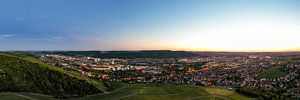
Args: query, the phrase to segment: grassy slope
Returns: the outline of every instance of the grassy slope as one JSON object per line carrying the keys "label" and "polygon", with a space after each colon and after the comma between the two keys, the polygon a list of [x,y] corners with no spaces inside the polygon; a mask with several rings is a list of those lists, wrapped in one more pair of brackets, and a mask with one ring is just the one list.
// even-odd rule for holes
{"label": "grassy slope", "polygon": [[98,88],[98,89],[104,91],[102,92],[106,92],[107,88],[108,87],[104,86],[103,82],[100,82],[96,80],[88,78],[89,77],[84,76],[77,72],[69,71],[64,70],[53,66],[49,66],[49,65],[44,63],[38,59],[34,57],[34,55],[22,53],[0,53],[0,55],[9,56],[17,57],[34,63],[38,63],[41,67],[46,67],[52,70],[59,71],[57,72],[65,73],[71,76],[81,79],[85,80],[91,84],[92,84]]}
{"label": "grassy slope", "polygon": [[0,93],[0,100],[30,100],[30,99],[16,94],[12,93]]}
{"label": "grassy slope", "polygon": [[229,90],[225,88],[221,88],[209,87],[205,87],[205,90],[212,94],[224,96],[229,98],[233,100],[253,100],[253,98],[248,97],[233,91]]}
{"label": "grassy slope", "polygon": [[31,93],[19,92],[3,92],[5,93],[0,93],[0,100],[56,100],[56,99],[50,96],[38,94]]}
{"label": "grassy slope", "polygon": [[259,76],[261,78],[273,78],[282,77],[286,75],[287,73],[282,70],[283,66],[273,66],[275,67],[271,67],[263,71]]}
{"label": "grassy slope", "polygon": [[[106,93],[91,95],[83,97],[77,98],[67,98],[70,100],[100,100],[98,99],[105,100],[120,100],[118,99],[125,100],[189,100],[187,99],[194,100],[253,100],[253,98],[250,98],[237,93],[233,91],[228,90],[224,88],[202,87],[198,86],[186,85],[155,85],[155,86],[139,84],[127,84],[122,87],[121,88],[111,92],[112,93]],[[49,97],[51,96],[29,93],[17,93],[13,92],[15,93],[0,93],[0,100],[28,100],[28,98],[31,98],[39,100],[57,100],[54,98]],[[26,98],[23,97],[25,96]]]}
{"label": "grassy slope", "polygon": [[77,98],[80,100],[90,100],[102,98],[104,100],[113,100],[117,99],[126,100],[186,100],[190,99],[197,100],[252,100],[252,98],[247,97],[232,91],[222,88],[218,88],[204,87],[188,85],[170,85],[172,84],[166,85],[147,85],[138,84],[134,84],[130,85],[127,85],[118,90],[111,92],[113,93],[96,95],[87,96],[82,98]]}

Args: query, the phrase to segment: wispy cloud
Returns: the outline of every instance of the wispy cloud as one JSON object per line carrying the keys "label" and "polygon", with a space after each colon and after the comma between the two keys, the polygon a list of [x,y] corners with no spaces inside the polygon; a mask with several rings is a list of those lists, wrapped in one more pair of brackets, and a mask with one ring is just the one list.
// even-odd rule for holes
{"label": "wispy cloud", "polygon": [[50,14],[42,14],[34,16],[34,18],[47,18],[51,16]]}
{"label": "wispy cloud", "polygon": [[22,16],[18,16],[13,19],[16,21],[22,21],[24,18]]}
{"label": "wispy cloud", "polygon": [[8,38],[13,38],[17,36],[16,34],[0,34],[0,38],[4,39],[3,38],[5,39]]}
{"label": "wispy cloud", "polygon": [[53,41],[60,41],[69,39],[65,36],[59,35],[55,35],[51,36],[48,36],[44,37],[44,40]]}
{"label": "wispy cloud", "polygon": [[31,36],[25,35],[27,36],[22,35],[10,34],[7,33],[3,34],[0,33],[0,39],[7,39],[11,40],[12,39],[22,41],[60,41],[69,39],[65,37],[60,35],[48,36]]}
{"label": "wispy cloud", "polygon": [[65,38],[61,36],[55,36],[50,38],[53,40],[64,40]]}
{"label": "wispy cloud", "polygon": [[82,42],[99,42],[97,43],[101,42],[103,42],[101,43],[108,41],[104,39],[96,36],[76,36],[72,38],[74,39],[74,40]]}

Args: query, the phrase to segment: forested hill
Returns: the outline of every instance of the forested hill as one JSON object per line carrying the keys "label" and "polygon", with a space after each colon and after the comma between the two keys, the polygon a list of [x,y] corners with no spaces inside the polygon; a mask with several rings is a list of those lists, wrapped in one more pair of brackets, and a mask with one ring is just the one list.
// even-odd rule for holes
{"label": "forested hill", "polygon": [[198,56],[193,53],[184,51],[178,51],[160,50],[148,50],[144,51],[65,51],[47,52],[43,52],[46,53],[61,54],[69,56],[87,56],[103,58],[172,58],[187,57]]}
{"label": "forested hill", "polygon": [[104,92],[105,86],[103,86],[103,83],[83,76],[76,72],[67,71],[54,67],[47,65],[36,59],[27,55],[12,53],[0,53],[0,92],[30,92],[42,94],[52,95],[57,97],[80,96],[88,95],[89,94],[100,93]]}

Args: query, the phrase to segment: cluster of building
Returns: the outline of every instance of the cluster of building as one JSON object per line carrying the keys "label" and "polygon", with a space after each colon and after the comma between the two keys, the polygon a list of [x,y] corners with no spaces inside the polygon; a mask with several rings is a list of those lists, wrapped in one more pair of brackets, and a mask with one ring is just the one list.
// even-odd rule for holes
{"label": "cluster of building", "polygon": [[[162,83],[187,84],[194,84],[206,86],[210,86],[214,85],[232,87],[255,87],[269,89],[276,88],[300,90],[300,61],[287,57],[255,56],[257,55],[243,56],[231,56],[209,57],[201,57],[183,58],[177,59],[173,58],[167,59],[138,58],[134,59],[126,59],[106,58],[104,59],[92,57],[76,57],[53,54],[46,54],[41,56],[41,60],[51,65],[54,65],[63,68],[75,70],[85,75],[99,80],[120,81],[131,83],[153,83],[151,82]],[[284,76],[273,78],[266,78],[260,77],[261,72],[271,67],[280,65],[287,74]],[[300,97],[300,93],[290,92],[296,97]]]}

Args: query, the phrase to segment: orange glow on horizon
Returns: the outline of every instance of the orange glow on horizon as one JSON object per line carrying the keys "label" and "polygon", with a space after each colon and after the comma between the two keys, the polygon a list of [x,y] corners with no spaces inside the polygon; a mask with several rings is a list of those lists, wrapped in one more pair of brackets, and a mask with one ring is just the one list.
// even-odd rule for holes
{"label": "orange glow on horizon", "polygon": [[157,47],[154,46],[150,47],[130,49],[128,50],[165,50],[180,51],[197,51],[202,52],[200,51],[207,52],[285,52],[300,51],[300,48],[296,48],[284,49],[264,49],[258,50],[260,49],[254,50],[234,50],[218,49],[202,48],[181,48],[166,46],[161,46]]}
{"label": "orange glow on horizon", "polygon": [[187,48],[185,49],[179,49],[177,50],[192,51],[204,51],[219,52],[287,52],[296,51],[300,51],[300,50],[299,48],[291,49],[277,49],[271,50],[273,49],[269,49],[263,50],[265,49],[259,50],[260,49],[254,50],[228,50],[216,49],[212,49],[198,48]]}

